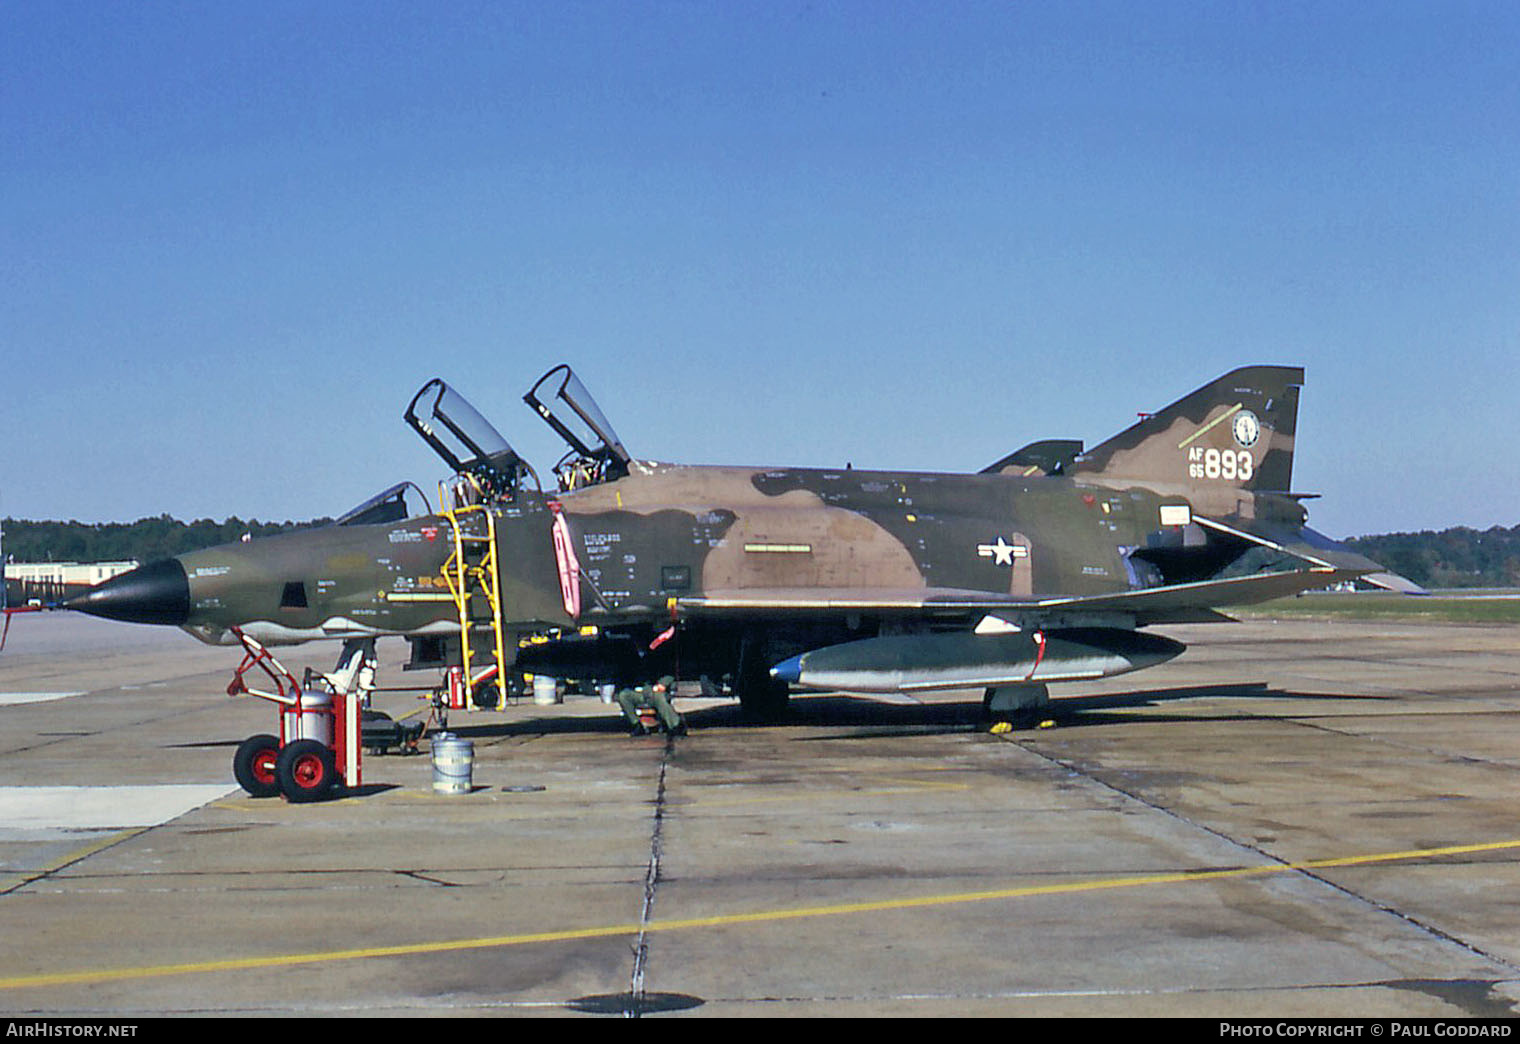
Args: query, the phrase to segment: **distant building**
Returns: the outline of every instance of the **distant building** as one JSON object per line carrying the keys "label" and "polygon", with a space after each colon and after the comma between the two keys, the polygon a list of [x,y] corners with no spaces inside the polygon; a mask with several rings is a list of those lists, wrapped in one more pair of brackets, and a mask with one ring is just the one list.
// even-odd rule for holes
{"label": "distant building", "polygon": [[5,605],[14,607],[34,603],[46,605],[59,601],[138,566],[136,561],[81,563],[64,562],[52,563],[6,563],[3,571],[5,587]]}

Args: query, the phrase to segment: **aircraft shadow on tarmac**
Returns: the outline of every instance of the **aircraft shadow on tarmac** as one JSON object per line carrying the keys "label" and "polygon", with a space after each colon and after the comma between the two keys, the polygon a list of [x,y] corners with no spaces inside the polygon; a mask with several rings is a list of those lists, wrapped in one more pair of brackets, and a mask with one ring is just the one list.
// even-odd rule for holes
{"label": "aircraft shadow on tarmac", "polygon": [[[1167,702],[1194,699],[1266,699],[1314,702],[1384,701],[1392,697],[1338,693],[1301,693],[1270,687],[1266,682],[1143,690],[1058,699],[1048,706],[1012,719],[1015,729],[1026,729],[1050,719],[1065,728],[1144,722],[1151,723],[1245,720],[1263,717],[1260,713],[1171,714],[1111,714],[1103,712],[1160,707]],[[891,734],[933,735],[986,730],[990,724],[979,701],[921,703],[880,701],[868,697],[799,693],[793,697],[787,717],[770,724],[777,726],[866,730],[851,735],[803,736],[802,740],[876,737]],[[619,715],[554,717],[552,710],[541,717],[511,722],[452,723],[447,730],[463,738],[483,739],[530,735],[625,735],[629,727]],[[737,702],[695,709],[684,714],[690,730],[699,731],[763,727],[745,718]],[[173,744],[170,749],[236,748],[241,741],[240,737]]]}
{"label": "aircraft shadow on tarmac", "polygon": [[[1270,687],[1266,682],[1157,689],[1057,699],[1049,706],[1014,719],[1015,728],[1026,727],[1048,719],[1070,727],[1144,721],[1148,723],[1259,718],[1261,714],[1104,714],[1108,711],[1156,708],[1169,701],[1232,698],[1307,701],[1383,701],[1390,697],[1334,693],[1301,693]],[[884,731],[925,735],[984,730],[990,725],[979,701],[924,703],[884,702],[866,697],[795,693],[786,716],[772,724],[779,726],[828,728],[851,727],[871,730],[861,735],[882,735]],[[462,737],[479,739],[520,735],[625,734],[629,728],[620,716],[556,717],[551,714],[511,723],[451,724],[449,731]],[[683,714],[691,731],[765,727],[745,718],[737,703],[695,709]],[[835,734],[805,739],[849,739]]]}
{"label": "aircraft shadow on tarmac", "polygon": [[[1063,698],[1012,719],[1015,731],[1030,731],[1042,721],[1050,720],[1065,728],[1121,724],[1196,724],[1202,722],[1258,721],[1273,714],[1249,711],[1179,714],[1160,709],[1168,702],[1196,699],[1233,699],[1305,702],[1386,701],[1395,697],[1360,694],[1293,692],[1260,682],[1156,689]],[[774,725],[819,730],[820,734],[792,737],[803,742],[878,739],[894,736],[928,736],[987,731],[990,722],[979,701],[923,703],[879,700],[832,693],[800,694],[792,698],[788,715]],[[550,708],[545,716],[510,722],[452,725],[449,731],[459,737],[479,740],[525,736],[570,735],[625,735],[628,727],[620,715],[555,716]],[[766,727],[747,720],[737,703],[695,708],[684,715],[690,730],[717,735],[726,730]],[[240,745],[236,738],[173,744],[172,749],[230,748]],[[371,797],[397,788],[395,784],[369,783],[348,791],[346,797]],[[493,789],[473,786],[472,791]]]}

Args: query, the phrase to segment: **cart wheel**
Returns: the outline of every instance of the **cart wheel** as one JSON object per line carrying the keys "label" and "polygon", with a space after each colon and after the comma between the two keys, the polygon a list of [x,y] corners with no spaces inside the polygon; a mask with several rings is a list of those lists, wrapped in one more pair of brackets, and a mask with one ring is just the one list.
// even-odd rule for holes
{"label": "cart wheel", "polygon": [[281,749],[275,765],[275,774],[279,791],[291,803],[315,802],[330,796],[337,786],[338,776],[335,757],[331,749],[316,740],[305,739],[292,742]]}
{"label": "cart wheel", "polygon": [[273,735],[262,734],[249,737],[240,744],[233,759],[233,767],[236,780],[249,795],[258,798],[276,796],[280,791],[276,779],[275,767],[280,750],[280,740]]}

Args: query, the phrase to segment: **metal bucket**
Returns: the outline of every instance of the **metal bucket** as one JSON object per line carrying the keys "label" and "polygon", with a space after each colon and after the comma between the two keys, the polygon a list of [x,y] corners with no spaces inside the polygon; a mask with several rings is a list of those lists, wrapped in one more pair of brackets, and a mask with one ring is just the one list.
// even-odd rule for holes
{"label": "metal bucket", "polygon": [[433,770],[433,788],[435,792],[447,794],[468,794],[472,788],[473,756],[473,742],[450,733],[439,733],[432,738],[431,751]]}
{"label": "metal bucket", "polygon": [[546,706],[558,704],[562,702],[556,679],[536,674],[533,679],[533,699],[535,705]]}

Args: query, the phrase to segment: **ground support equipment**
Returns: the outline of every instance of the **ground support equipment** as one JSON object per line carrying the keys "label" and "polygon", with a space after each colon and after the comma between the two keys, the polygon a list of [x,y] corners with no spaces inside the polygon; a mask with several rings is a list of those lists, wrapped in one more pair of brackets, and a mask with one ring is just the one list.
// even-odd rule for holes
{"label": "ground support equipment", "polygon": [[[230,628],[246,652],[227,689],[229,695],[252,695],[278,705],[278,735],[262,734],[249,737],[239,747],[234,758],[234,773],[239,783],[253,797],[281,795],[294,804],[326,799],[344,786],[355,788],[362,784],[362,738],[361,707],[374,685],[374,639],[351,639],[345,643],[337,669],[331,674],[308,673],[304,686],[260,643],[237,628]],[[245,677],[255,668],[260,669],[273,685],[273,691],[252,688]]]}
{"label": "ground support equipment", "polygon": [[[449,709],[501,709],[506,705],[507,676],[502,608],[496,552],[495,511],[489,504],[463,504],[440,512],[451,526],[454,550],[441,571],[460,618],[461,663],[448,671],[447,705]],[[480,639],[485,639],[485,649],[479,649]],[[483,662],[475,663],[478,654]]]}

